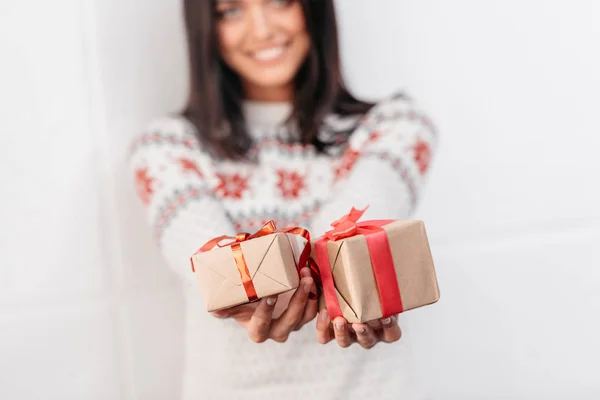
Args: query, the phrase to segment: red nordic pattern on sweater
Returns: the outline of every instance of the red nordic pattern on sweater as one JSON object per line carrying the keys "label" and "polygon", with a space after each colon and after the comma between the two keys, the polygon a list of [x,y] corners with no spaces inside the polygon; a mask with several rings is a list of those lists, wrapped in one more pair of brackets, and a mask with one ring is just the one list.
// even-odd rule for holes
{"label": "red nordic pattern on sweater", "polygon": [[219,183],[215,189],[216,193],[223,198],[242,199],[244,192],[248,190],[248,177],[243,177],[241,174],[237,173],[232,174],[216,173],[216,177],[219,179]]}
{"label": "red nordic pattern on sweater", "polygon": [[334,169],[334,181],[338,181],[346,176],[351,170],[358,159],[360,154],[359,152],[352,149],[349,146],[343,155],[340,161],[336,165]]}
{"label": "red nordic pattern on sweater", "polygon": [[[312,217],[318,213],[321,208],[319,202],[313,204],[300,214],[280,215],[273,215],[265,209],[250,213],[237,213],[233,219],[234,229],[239,232],[255,230],[271,219],[275,220],[278,226],[297,226],[307,223]],[[183,193],[168,199],[161,208],[163,210],[155,224],[155,233],[157,240],[161,237],[164,229],[172,218],[177,214],[176,211],[193,199],[198,199],[211,196],[212,191],[206,188],[202,189],[190,188]],[[374,157],[386,162],[398,173],[402,181],[405,183],[408,190],[411,212],[415,208],[418,194],[417,189],[418,184],[403,163],[401,159],[387,152],[382,153],[378,152],[369,152],[360,154],[361,157],[366,158]],[[242,181],[239,179],[235,178],[231,181]]]}
{"label": "red nordic pattern on sweater", "polygon": [[369,140],[370,142],[374,142],[378,141],[381,137],[381,133],[378,131],[373,131],[369,136]]}
{"label": "red nordic pattern on sweater", "polygon": [[136,190],[138,195],[142,202],[145,206],[149,205],[151,199],[154,192],[153,184],[155,181],[155,179],[149,176],[148,168],[140,168],[135,171],[135,178]]}
{"label": "red nordic pattern on sweater", "polygon": [[432,154],[429,144],[421,139],[418,139],[416,144],[413,147],[414,156],[414,160],[418,167],[420,174],[422,175],[426,174],[427,170],[428,170],[431,159]]}
{"label": "red nordic pattern on sweater", "polygon": [[277,186],[279,190],[282,197],[286,199],[297,199],[302,191],[306,188],[305,177],[301,175],[295,171],[288,171],[280,169],[276,171],[278,179]]}
{"label": "red nordic pattern on sweater", "polygon": [[179,160],[178,160],[184,174],[192,172],[191,173],[195,174],[198,178],[202,179],[203,175],[201,171],[197,165],[194,161],[188,158],[184,157],[180,157]]}

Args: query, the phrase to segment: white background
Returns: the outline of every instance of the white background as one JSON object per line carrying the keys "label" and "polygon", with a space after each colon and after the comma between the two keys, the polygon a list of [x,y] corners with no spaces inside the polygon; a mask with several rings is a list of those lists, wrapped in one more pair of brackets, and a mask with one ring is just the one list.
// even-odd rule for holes
{"label": "white background", "polygon": [[[443,296],[438,304],[404,316],[418,348],[420,373],[433,399],[600,399],[600,156],[600,51],[600,3],[595,0],[453,0],[338,0],[346,76],[357,93],[374,99],[406,87],[434,117],[443,139],[419,214],[427,223]],[[186,68],[178,0],[33,0],[26,2],[0,0],[0,10],[0,397],[4,399],[175,399],[178,391],[183,320],[178,284],[160,263],[125,171],[126,143],[148,120],[180,107],[185,96]]]}

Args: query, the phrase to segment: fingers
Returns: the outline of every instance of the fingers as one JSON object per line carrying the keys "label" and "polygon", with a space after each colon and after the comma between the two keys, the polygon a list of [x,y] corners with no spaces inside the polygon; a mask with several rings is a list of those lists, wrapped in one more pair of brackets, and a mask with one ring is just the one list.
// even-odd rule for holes
{"label": "fingers", "polygon": [[331,320],[328,313],[326,309],[325,309],[320,312],[316,323],[316,327],[317,341],[321,344],[326,344],[330,342],[334,338],[334,334],[332,329]]}
{"label": "fingers", "polygon": [[316,299],[309,299],[307,303],[302,317],[300,321],[294,328],[294,330],[298,330],[302,328],[306,324],[311,321],[316,317],[318,310],[318,303]]}
{"label": "fingers", "polygon": [[[311,298],[310,293],[316,293],[316,286],[314,282],[313,282],[308,298],[309,298],[302,317],[299,323],[295,326],[294,330],[298,330],[302,328],[302,326],[314,319],[318,311],[318,304],[317,297]],[[311,277],[310,269],[304,267],[301,271],[301,277]]]}
{"label": "fingers", "polygon": [[397,322],[397,316],[390,316],[392,317],[385,318],[380,321],[383,327],[381,335],[381,339],[383,342],[390,343],[398,341],[401,337],[402,333],[400,328]]}
{"label": "fingers", "polygon": [[308,299],[308,297],[313,285],[313,279],[310,277],[303,277],[298,288],[293,295],[287,308],[281,316],[271,324],[271,338],[278,342],[285,342],[289,334],[302,319]]}
{"label": "fingers", "polygon": [[340,347],[344,348],[348,347],[352,344],[353,340],[349,331],[347,321],[342,317],[336,317],[333,324],[335,337],[337,342]]}
{"label": "fingers", "polygon": [[301,278],[306,277],[311,277],[311,273],[309,268],[305,267],[300,270],[300,274]]}
{"label": "fingers", "polygon": [[270,297],[261,299],[248,324],[247,331],[250,339],[257,343],[261,343],[265,341],[269,338],[272,317],[274,306],[277,300],[277,297]]}
{"label": "fingers", "polygon": [[375,333],[368,324],[355,323],[351,325],[356,334],[357,341],[363,348],[368,349],[372,348],[378,341],[378,339]]}
{"label": "fingers", "polygon": [[[313,286],[309,294],[309,300],[317,300],[317,291],[316,284],[313,284]],[[312,277],[311,271],[309,268],[305,267],[301,269],[300,274],[301,278],[304,277]]]}
{"label": "fingers", "polygon": [[371,320],[373,321],[368,321],[367,323],[373,331],[379,331],[382,327],[381,321],[379,320]]}

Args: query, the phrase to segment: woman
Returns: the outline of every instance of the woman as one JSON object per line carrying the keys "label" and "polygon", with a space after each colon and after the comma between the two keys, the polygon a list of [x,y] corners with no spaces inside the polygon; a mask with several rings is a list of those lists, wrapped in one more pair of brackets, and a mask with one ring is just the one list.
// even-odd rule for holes
{"label": "woman", "polygon": [[[349,324],[342,318],[331,321],[325,310],[317,314],[317,302],[308,294],[316,289],[308,269],[302,270],[301,286],[290,299],[270,298],[210,315],[205,312],[188,259],[205,241],[220,235],[257,231],[265,221],[274,219],[279,227],[303,226],[320,235],[331,223],[354,207],[370,206],[364,218],[400,219],[408,217],[414,209],[427,172],[436,134],[432,125],[407,97],[398,94],[373,105],[355,99],[344,86],[341,78],[335,15],[332,0],[185,0],[185,16],[189,47],[191,82],[189,100],[183,114],[154,121],[132,146],[132,163],[139,195],[148,212],[149,220],[166,261],[185,281],[188,317],[184,397],[188,399],[384,399],[421,399],[414,379],[406,340],[402,339],[396,317],[364,324]],[[392,345],[372,347],[378,342],[397,342]]]}

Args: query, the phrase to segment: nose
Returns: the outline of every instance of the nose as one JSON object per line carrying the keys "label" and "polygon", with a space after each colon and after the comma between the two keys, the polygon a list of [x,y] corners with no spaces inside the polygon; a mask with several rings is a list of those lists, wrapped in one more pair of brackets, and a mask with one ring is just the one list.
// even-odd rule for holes
{"label": "nose", "polygon": [[258,5],[251,8],[250,17],[250,32],[255,38],[260,39],[266,39],[270,38],[273,33],[273,28],[271,19],[268,12],[265,9],[264,5]]}

